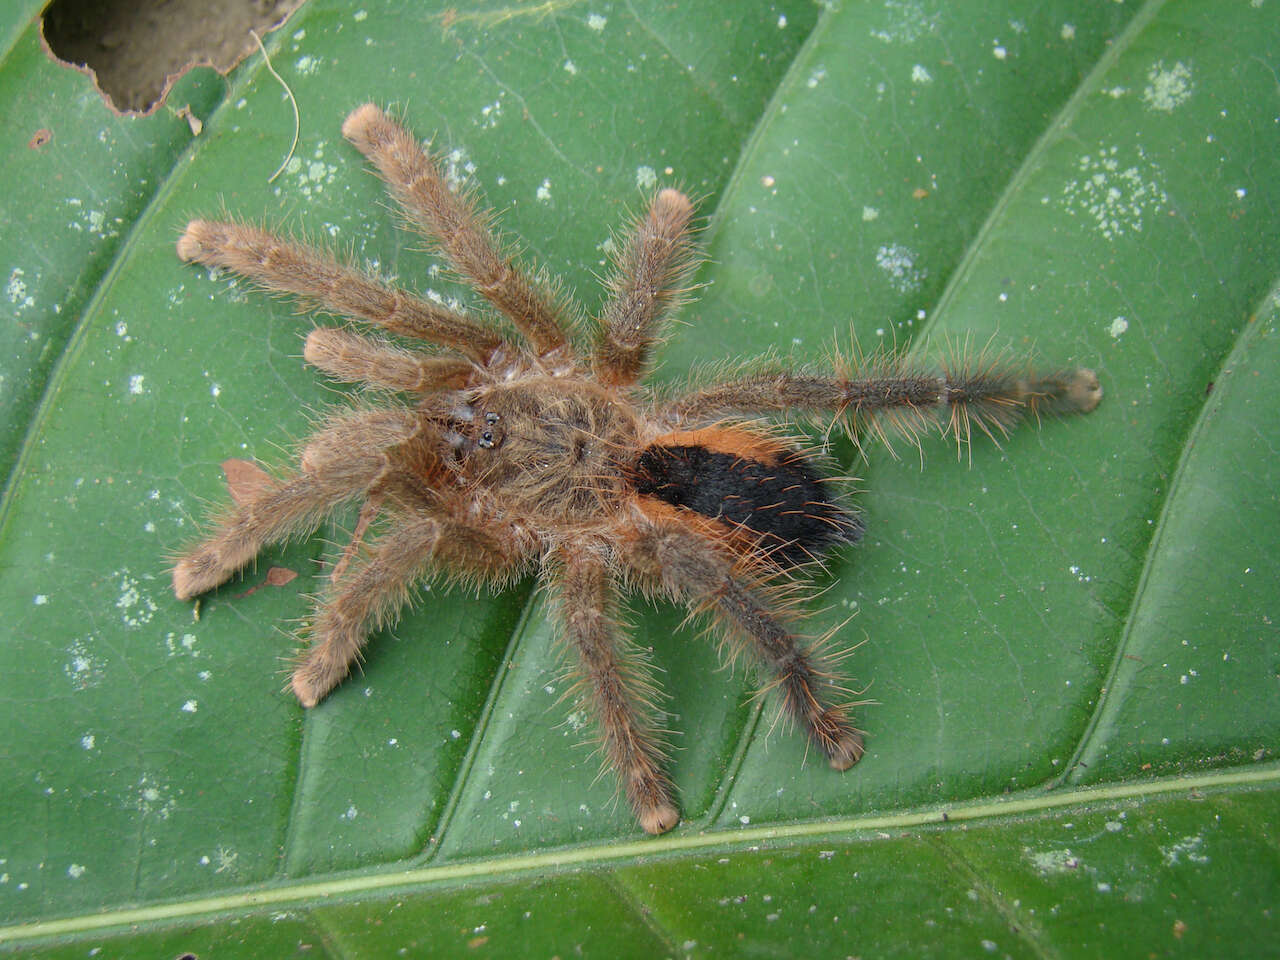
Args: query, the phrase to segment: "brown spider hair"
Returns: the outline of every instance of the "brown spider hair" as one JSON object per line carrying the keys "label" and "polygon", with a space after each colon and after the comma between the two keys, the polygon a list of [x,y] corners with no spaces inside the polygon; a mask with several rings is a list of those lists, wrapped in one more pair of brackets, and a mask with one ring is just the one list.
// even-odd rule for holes
{"label": "brown spider hair", "polygon": [[342,133],[374,164],[408,219],[513,329],[442,306],[343,264],[328,253],[243,223],[192,221],[177,244],[180,258],[226,269],[382,332],[317,326],[307,337],[304,359],[332,377],[383,392],[378,402],[333,411],[304,445],[297,470],[248,491],[174,566],[176,596],[187,600],[222,584],[269,544],[310,530],[344,502],[362,502],[354,536],[333,564],[290,684],[302,706],[313,707],[347,676],[369,635],[391,621],[422,577],[443,576],[498,587],[532,570],[547,584],[558,630],[577,670],[577,693],[596,718],[605,759],[645,831],[661,834],[679,822],[676,797],[664,769],[660,713],[648,659],[620,624],[620,596],[626,586],[685,604],[738,652],[749,652],[767,675],[784,711],[839,771],[860,759],[864,748],[833,658],[796,634],[806,569],[863,529],[812,455],[761,417],[825,416],[855,435],[893,430],[912,438],[931,422],[965,444],[973,428],[1001,433],[1026,414],[1088,412],[1102,396],[1095,374],[1080,367],[1038,376],[1004,363],[959,362],[931,371],[886,356],[838,362],[825,371],[769,360],[663,400],[641,383],[666,320],[688,295],[695,266],[692,202],[678,190],[662,188],[624,234],[588,348],[572,342],[567,319],[583,311],[514,263],[473,194],[452,190],[437,163],[402,126],[368,103],[349,115]]}

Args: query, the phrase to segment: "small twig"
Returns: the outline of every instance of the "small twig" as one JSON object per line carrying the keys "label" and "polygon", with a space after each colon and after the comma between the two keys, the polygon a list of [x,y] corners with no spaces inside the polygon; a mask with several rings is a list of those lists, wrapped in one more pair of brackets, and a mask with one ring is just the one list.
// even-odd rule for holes
{"label": "small twig", "polygon": [[300,115],[296,100],[289,86],[272,65],[262,40],[256,31],[251,29],[250,33],[255,40],[263,56],[265,65],[267,69],[283,88],[288,98],[293,110],[295,126],[293,140],[286,156],[280,165],[267,181],[272,183],[285,169],[293,157],[299,139],[300,125]]}

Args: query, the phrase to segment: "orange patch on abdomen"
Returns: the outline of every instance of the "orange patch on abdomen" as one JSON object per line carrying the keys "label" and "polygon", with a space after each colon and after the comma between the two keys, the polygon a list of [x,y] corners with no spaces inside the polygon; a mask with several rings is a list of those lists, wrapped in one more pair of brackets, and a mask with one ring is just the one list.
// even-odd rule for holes
{"label": "orange patch on abdomen", "polygon": [[667,433],[655,438],[650,446],[671,447],[700,447],[714,453],[720,453],[769,465],[775,464],[782,459],[791,459],[799,455],[797,451],[782,439],[751,429],[748,425],[733,424]]}

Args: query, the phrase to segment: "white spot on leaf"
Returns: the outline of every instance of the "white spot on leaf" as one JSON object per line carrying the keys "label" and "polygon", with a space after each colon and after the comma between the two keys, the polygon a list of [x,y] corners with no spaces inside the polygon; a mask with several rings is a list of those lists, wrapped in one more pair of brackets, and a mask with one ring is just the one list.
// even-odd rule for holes
{"label": "white spot on leaf", "polygon": [[1063,188],[1063,204],[1068,215],[1082,215],[1092,220],[1105,238],[1110,240],[1142,231],[1147,217],[1162,212],[1168,204],[1168,196],[1161,185],[1162,173],[1156,165],[1148,160],[1140,147],[1136,148],[1137,158],[1126,157],[1116,145],[1101,145],[1097,152],[1083,155],[1077,162],[1078,178],[1068,181]]}
{"label": "white spot on leaf", "polygon": [[27,294],[27,286],[23,278],[25,274],[21,268],[15,266],[12,270],[6,286],[6,295],[9,301],[20,309],[25,309],[34,305],[34,299]]}
{"label": "white spot on leaf", "polygon": [[1191,69],[1185,62],[1178,61],[1168,68],[1161,59],[1151,67],[1147,75],[1148,83],[1143,92],[1143,100],[1151,109],[1165,112],[1171,112],[1191,97],[1193,90]]}
{"label": "white spot on leaf", "polygon": [[1188,836],[1183,837],[1177,842],[1167,847],[1160,847],[1165,866],[1174,866],[1183,862],[1198,863],[1209,863],[1209,857],[1201,852],[1203,844],[1203,838],[1199,836]]}
{"label": "white spot on leaf", "polygon": [[936,11],[926,13],[924,6],[919,0],[885,0],[883,6],[888,15],[888,21],[883,28],[874,28],[870,31],[871,36],[886,43],[913,43],[925,35],[936,32],[939,15]]}
{"label": "white spot on leaf", "polygon": [[[73,640],[66,650],[68,659],[63,665],[63,673],[71,682],[73,689],[82,690],[99,685],[103,677],[103,665],[95,656],[86,642],[78,638]],[[87,640],[91,641],[95,639],[91,635]]]}
{"label": "white spot on leaf", "polygon": [[886,275],[890,285],[896,292],[905,294],[918,290],[927,276],[927,271],[917,266],[917,254],[905,245],[894,243],[878,247],[876,255],[876,264]]}

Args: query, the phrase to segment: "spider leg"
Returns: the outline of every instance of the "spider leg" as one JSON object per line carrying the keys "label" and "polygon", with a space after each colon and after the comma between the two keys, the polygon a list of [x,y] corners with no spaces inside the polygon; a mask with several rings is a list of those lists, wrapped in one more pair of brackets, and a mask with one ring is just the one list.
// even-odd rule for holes
{"label": "spider leg", "polygon": [[[303,452],[301,472],[262,485],[225,518],[213,534],[187,551],[173,569],[173,588],[178,599],[188,600],[225,582],[269,544],[310,529],[340,503],[359,495],[373,485],[386,468],[384,449],[411,437],[419,427],[419,419],[405,407],[363,410],[332,418],[327,427],[318,433]],[[329,455],[332,449],[342,449],[342,457]]]}
{"label": "spider leg", "polygon": [[682,521],[675,510],[651,511],[638,509],[620,534],[626,562],[644,581],[697,610],[706,610],[730,636],[742,641],[773,678],[771,686],[779,691],[783,711],[802,727],[811,742],[825,753],[833,769],[846,770],[860,759],[864,750],[861,735],[850,723],[847,705],[832,697],[839,690],[838,677],[818,651],[806,646],[780,621],[780,603],[771,600],[757,558],[731,559],[729,552],[694,525]]}
{"label": "spider leg", "polygon": [[303,707],[313,707],[347,676],[370,634],[393,620],[399,610],[407,603],[410,588],[434,567],[450,567],[482,580],[494,581],[509,577],[532,549],[528,537],[509,525],[461,519],[444,515],[396,515],[387,532],[372,544],[367,558],[343,567],[340,578],[335,578],[326,597],[319,603],[311,629],[311,643],[292,674],[291,688]]}
{"label": "spider leg", "polygon": [[391,333],[437,343],[455,349],[479,364],[488,363],[504,344],[497,332],[456,312],[417,297],[404,290],[340,263],[330,253],[246,224],[192,220],[177,244],[177,254],[185,261],[227,269],[250,279],[272,292],[294,295],[327,311],[369,322]]}
{"label": "spider leg", "polygon": [[347,569],[363,546],[364,538],[369,526],[378,515],[381,510],[385,496],[383,491],[375,488],[369,491],[367,498],[361,507],[356,526],[349,541],[345,546],[339,558],[333,565],[329,575],[332,581],[340,581],[345,575]]}
{"label": "spider leg", "polygon": [[1044,373],[1024,372],[998,360],[972,363],[962,359],[939,370],[916,367],[898,358],[876,356],[850,370],[833,373],[811,373],[780,364],[695,389],[665,404],[658,415],[673,424],[712,422],[726,416],[786,413],[829,413],[842,420],[853,436],[860,428],[888,443],[887,428],[914,441],[929,425],[952,434],[958,444],[968,443],[974,427],[990,436],[1002,435],[1021,418],[1091,412],[1099,403],[1103,393],[1096,374],[1088,368],[1071,368]]}
{"label": "spider leg", "polygon": [[304,349],[304,359],[337,380],[348,382],[360,382],[387,390],[417,393],[462,389],[475,381],[477,371],[471,362],[460,357],[431,356],[397,347],[393,344],[334,327],[316,327],[308,335]]}
{"label": "spider leg", "polygon": [[436,242],[458,272],[471,280],[472,286],[513,322],[542,358],[567,348],[567,338],[558,321],[556,306],[551,296],[532,281],[502,252],[500,242],[490,227],[492,213],[481,210],[472,195],[452,190],[438,164],[408,131],[372,103],[354,109],[342,125],[343,136],[372,162],[409,219],[427,236]]}
{"label": "spider leg", "polygon": [[642,375],[654,343],[659,339],[662,322],[684,301],[685,284],[697,263],[689,236],[694,207],[687,196],[669,187],[656,193],[645,216],[636,221],[622,243],[607,285],[612,292],[597,321],[602,329],[592,358],[596,378],[605,384],[623,386],[634,384]]}
{"label": "spider leg", "polygon": [[656,692],[648,674],[647,665],[614,617],[618,589],[604,558],[604,549],[576,542],[557,551],[558,565],[551,585],[564,642],[574,651],[581,674],[578,689],[598,722],[607,765],[613,769],[642,828],[651,835],[665,833],[680,821],[671,785],[662,768],[662,757],[650,703]]}

